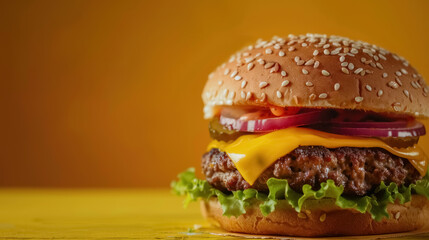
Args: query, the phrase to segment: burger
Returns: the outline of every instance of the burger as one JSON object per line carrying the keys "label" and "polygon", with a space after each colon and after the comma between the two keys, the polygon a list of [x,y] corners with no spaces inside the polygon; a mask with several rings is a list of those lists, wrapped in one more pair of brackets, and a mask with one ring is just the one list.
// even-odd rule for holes
{"label": "burger", "polygon": [[175,193],[186,196],[185,204],[201,198],[203,214],[225,230],[239,233],[302,236],[327,236],[380,234],[411,231],[422,228],[429,219],[429,179],[427,175],[428,158],[418,143],[419,137],[425,134],[425,126],[418,120],[429,116],[429,89],[421,75],[402,57],[375,45],[342,37],[317,34],[291,35],[285,38],[275,37],[269,41],[260,40],[232,55],[230,59],[210,74],[203,91],[204,117],[210,121],[209,130],[212,140],[202,158],[202,171],[206,180],[197,179],[193,168],[181,173],[172,185]]}

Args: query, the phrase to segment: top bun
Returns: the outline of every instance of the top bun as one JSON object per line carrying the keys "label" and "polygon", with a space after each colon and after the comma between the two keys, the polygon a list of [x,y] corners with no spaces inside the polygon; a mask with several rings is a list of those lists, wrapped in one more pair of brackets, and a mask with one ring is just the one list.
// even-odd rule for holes
{"label": "top bun", "polygon": [[345,109],[354,109],[378,112],[384,112],[401,113],[416,116],[429,117],[429,89],[421,75],[403,58],[375,45],[342,37],[316,34],[297,35],[290,35],[286,38],[275,37],[270,41],[258,40],[255,45],[251,45],[231,56],[228,62],[223,64],[210,74],[202,95],[205,106],[204,110],[205,118],[211,118],[214,114],[213,107],[218,106],[230,105],[241,106],[290,106]]}

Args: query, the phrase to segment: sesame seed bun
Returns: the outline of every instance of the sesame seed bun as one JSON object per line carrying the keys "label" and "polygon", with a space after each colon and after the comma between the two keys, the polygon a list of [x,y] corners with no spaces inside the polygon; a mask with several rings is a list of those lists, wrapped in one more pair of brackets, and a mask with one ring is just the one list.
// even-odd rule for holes
{"label": "sesame seed bun", "polygon": [[429,216],[429,201],[423,196],[417,195],[413,195],[411,201],[405,204],[389,204],[387,208],[390,218],[386,218],[379,222],[373,220],[369,214],[362,214],[354,210],[342,209],[329,202],[320,203],[321,200],[307,200],[301,213],[297,213],[294,209],[286,207],[278,208],[268,216],[264,217],[256,205],[249,208],[246,214],[236,217],[227,217],[222,215],[222,209],[216,198],[212,198],[208,201],[202,201],[201,207],[204,216],[215,224],[228,231],[251,234],[301,236],[310,237],[349,235],[367,235],[406,232],[420,229],[425,226],[425,221]]}
{"label": "sesame seed bun", "polygon": [[230,60],[219,67],[210,74],[202,95],[205,106],[204,110],[205,118],[213,118],[215,106],[232,105],[243,106],[254,105],[265,106],[272,105],[284,107],[289,106],[368,110],[366,111],[400,113],[423,117],[429,117],[429,88],[420,74],[403,58],[380,47],[360,41],[355,41],[342,37],[313,34],[295,36],[291,35],[286,38],[275,37],[270,41],[259,41],[233,55]]}

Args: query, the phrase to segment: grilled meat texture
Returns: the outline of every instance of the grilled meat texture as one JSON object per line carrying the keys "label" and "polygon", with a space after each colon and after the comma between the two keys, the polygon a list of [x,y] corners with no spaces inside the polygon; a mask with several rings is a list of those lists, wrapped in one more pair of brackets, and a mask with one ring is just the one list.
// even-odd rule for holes
{"label": "grilled meat texture", "polygon": [[203,155],[202,160],[202,168],[208,182],[216,188],[224,192],[252,188],[262,192],[268,192],[268,188],[265,182],[270,178],[287,179],[289,184],[294,191],[301,192],[303,184],[309,184],[315,189],[320,189],[320,183],[325,182],[329,179],[333,180],[337,186],[344,185],[344,194],[352,196],[361,196],[370,193],[383,181],[387,184],[393,182],[399,185],[412,183],[421,178],[420,174],[410,163],[407,159],[398,157],[381,148],[365,148],[343,147],[334,149],[330,149],[319,146],[307,146],[297,148],[293,151],[277,160],[267,169],[263,172],[252,186],[247,182],[243,178],[237,170],[228,155],[218,149],[212,149]]}

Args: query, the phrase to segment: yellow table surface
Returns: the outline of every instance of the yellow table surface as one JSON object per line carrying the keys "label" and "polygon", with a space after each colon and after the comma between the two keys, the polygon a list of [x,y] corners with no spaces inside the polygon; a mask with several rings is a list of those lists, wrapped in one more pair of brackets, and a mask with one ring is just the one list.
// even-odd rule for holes
{"label": "yellow table surface", "polygon": [[[52,189],[0,189],[0,239],[243,239],[239,237],[212,235],[211,232],[220,232],[215,228],[210,226],[201,216],[199,210],[199,204],[193,203],[185,210],[182,206],[183,197],[171,195],[168,189],[158,190],[120,190],[116,189],[98,190]],[[416,236],[400,239],[429,239],[429,234]],[[198,230],[193,230],[195,225],[202,225]]]}

